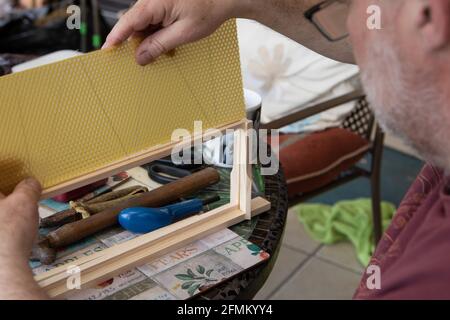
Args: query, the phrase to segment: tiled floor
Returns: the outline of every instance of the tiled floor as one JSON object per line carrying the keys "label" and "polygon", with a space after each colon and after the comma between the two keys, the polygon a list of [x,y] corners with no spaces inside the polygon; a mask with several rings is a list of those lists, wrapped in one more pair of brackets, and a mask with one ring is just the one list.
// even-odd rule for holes
{"label": "tiled floor", "polygon": [[352,245],[344,243],[330,246],[321,245],[309,237],[295,215],[292,209],[288,214],[288,219],[282,246],[276,263],[272,272],[264,286],[259,292],[255,298],[264,300],[269,299],[351,299],[359,283],[364,268],[357,260]]}

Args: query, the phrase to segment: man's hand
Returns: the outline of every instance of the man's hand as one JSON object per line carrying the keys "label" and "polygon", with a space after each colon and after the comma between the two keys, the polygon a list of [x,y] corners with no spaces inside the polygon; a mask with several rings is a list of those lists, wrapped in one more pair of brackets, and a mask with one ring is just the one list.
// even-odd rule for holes
{"label": "man's hand", "polygon": [[132,36],[145,38],[136,51],[136,60],[140,65],[145,65],[151,62],[161,55],[181,45],[201,39],[211,34],[227,20],[235,15],[237,10],[243,11],[248,0],[197,0],[193,1],[181,0],[139,0],[133,7],[122,16],[107,38],[103,48],[107,48],[118,45]]}
{"label": "man's hand", "polygon": [[145,38],[136,51],[136,59],[139,64],[145,65],[151,62],[161,55],[181,45],[198,40],[211,34],[222,24],[230,18],[243,18],[255,20],[277,31],[311,49],[323,55],[333,59],[353,64],[352,48],[346,39],[332,43],[325,39],[319,32],[304,16],[305,11],[323,0],[139,0],[128,12],[124,14],[108,36],[103,48],[109,48],[120,44],[131,36]]}
{"label": "man's hand", "polygon": [[11,195],[6,198],[0,192],[0,260],[9,257],[24,260],[28,260],[33,243],[37,235],[38,227],[38,208],[37,203],[41,194],[41,188],[39,183],[33,179],[27,179],[19,184]]}
{"label": "man's hand", "polygon": [[38,225],[38,207],[37,203],[41,194],[41,186],[35,179],[26,179],[18,185],[10,196],[6,197],[0,193],[0,299],[41,299],[46,298],[46,294],[42,291],[34,280],[28,261],[33,243],[37,237]]}

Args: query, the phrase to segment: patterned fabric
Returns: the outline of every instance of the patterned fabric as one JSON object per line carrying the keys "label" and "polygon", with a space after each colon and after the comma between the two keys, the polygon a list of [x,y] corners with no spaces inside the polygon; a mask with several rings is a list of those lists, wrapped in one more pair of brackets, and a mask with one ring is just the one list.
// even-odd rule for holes
{"label": "patterned fabric", "polygon": [[426,165],[406,195],[391,224],[379,244],[368,266],[378,266],[380,270],[381,289],[369,289],[367,285],[369,279],[374,273],[368,270],[363,277],[359,288],[356,292],[354,298],[359,299],[450,299],[450,216],[450,178],[445,176],[443,171],[430,165]]}

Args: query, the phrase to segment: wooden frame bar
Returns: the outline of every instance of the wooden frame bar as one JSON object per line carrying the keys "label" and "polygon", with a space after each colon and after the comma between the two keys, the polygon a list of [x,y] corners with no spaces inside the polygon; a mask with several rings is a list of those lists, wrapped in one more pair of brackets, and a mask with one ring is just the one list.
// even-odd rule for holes
{"label": "wooden frame bar", "polygon": [[[248,132],[250,125],[249,120],[243,120],[219,129],[222,133],[228,129],[234,129],[234,160],[230,180],[230,203],[211,211],[193,216],[168,226],[120,244],[79,260],[69,267],[79,267],[81,288],[88,288],[134,267],[141,265],[169,252],[210,234],[250,218],[254,215],[267,211],[270,207],[270,203],[262,198],[251,199],[251,165],[249,161],[249,149],[252,139]],[[169,155],[175,144],[171,143],[160,148],[137,155],[112,166],[106,168],[100,173],[81,177],[75,182],[71,182],[57,188],[58,192],[67,188],[75,188],[80,182],[88,183],[92,179],[97,180],[101,177],[155,160]],[[67,283],[73,276],[64,265],[34,277],[40,286],[45,289],[51,297],[60,297],[75,289],[70,289]],[[191,142],[208,139],[208,133],[193,138]],[[54,193],[49,189],[48,194]]]}
{"label": "wooden frame bar", "polygon": [[[112,163],[100,169],[82,176],[74,178],[68,181],[47,189],[43,190],[42,199],[46,199],[78,188],[114,175],[126,170],[154,161],[170,155],[171,151],[175,145],[181,145],[183,142],[171,142],[166,144],[157,146],[133,155],[114,163]],[[248,121],[246,118],[242,120],[219,128],[213,132],[206,132],[201,135],[192,135],[190,143],[185,143],[186,146],[202,140],[206,140],[212,137],[215,133],[219,132],[223,133],[227,130],[232,129],[236,130],[240,128],[243,128]]]}

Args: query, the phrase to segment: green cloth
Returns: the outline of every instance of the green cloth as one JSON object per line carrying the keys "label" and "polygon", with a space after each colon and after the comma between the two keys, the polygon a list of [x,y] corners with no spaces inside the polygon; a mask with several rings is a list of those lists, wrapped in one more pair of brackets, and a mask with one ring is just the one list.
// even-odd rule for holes
{"label": "green cloth", "polygon": [[[357,199],[355,200],[338,202],[333,206],[318,204],[302,204],[296,208],[298,217],[312,238],[324,244],[333,244],[338,242],[347,241],[351,242],[355,248],[358,259],[364,266],[368,265],[371,256],[375,248],[373,240],[373,227],[371,201],[370,199]],[[387,228],[390,223],[396,209],[394,205],[383,201],[381,205],[382,213],[382,219],[383,231]]]}

